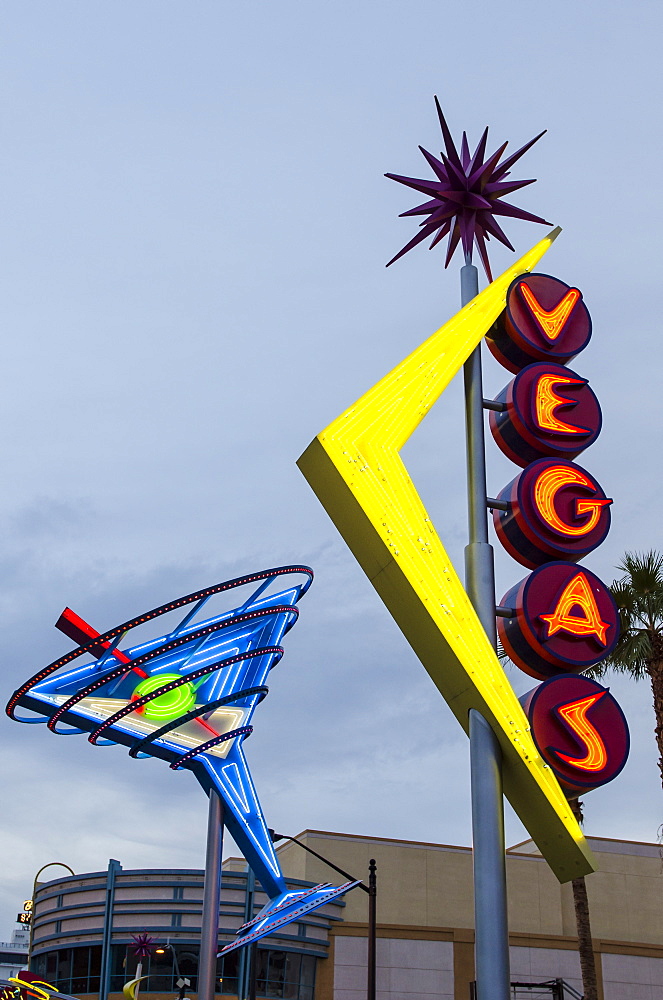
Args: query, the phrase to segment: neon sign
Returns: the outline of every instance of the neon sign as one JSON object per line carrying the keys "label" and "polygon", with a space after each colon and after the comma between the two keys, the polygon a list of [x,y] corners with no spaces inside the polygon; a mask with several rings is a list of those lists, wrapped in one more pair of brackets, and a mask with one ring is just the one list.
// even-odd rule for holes
{"label": "neon sign", "polygon": [[401,449],[502,312],[510,285],[534,268],[559,231],[554,231],[487,287],[323,430],[301,456],[297,463],[389,611],[462,726],[467,730],[469,709],[476,708],[493,728],[502,750],[505,793],[560,882],[593,869],[590,852],[556,779],[537,751],[521,707],[401,457]]}
{"label": "neon sign", "polygon": [[590,339],[592,328],[590,317],[580,291],[549,275],[536,273],[520,276],[514,280],[507,294],[506,309],[486,338],[488,347],[499,362],[513,374],[535,361],[552,361],[565,364],[586,347]]}
{"label": "neon sign", "polygon": [[534,571],[503,596],[496,627],[505,652],[522,671],[545,682],[524,699],[537,748],[571,797],[612,779],[622,768],[628,753],[628,732],[621,710],[607,690],[585,677],[573,676],[611,654],[619,636],[619,612],[608,588],[592,572],[572,564],[602,543],[610,527],[610,499],[589,472],[570,461],[597,439],[602,423],[600,405],[586,381],[563,364],[585,347],[591,335],[591,321],[579,290],[549,276],[534,274],[516,278],[509,289],[505,312],[491,332],[488,345],[497,359],[516,376],[489,406],[491,432],[502,452],[523,470],[492,503],[494,524],[499,540],[515,560]]}
{"label": "neon sign", "polygon": [[578,560],[602,543],[610,528],[610,507],[612,500],[606,496],[598,483],[588,472],[571,462],[539,459],[530,464],[506,487],[498,494],[498,500],[507,505],[507,510],[495,509],[493,513],[494,525],[501,542],[514,559],[529,568],[534,568],[552,559]]}
{"label": "neon sign", "polygon": [[494,402],[496,409],[490,411],[490,427],[494,439],[504,454],[517,465],[523,467],[542,456],[573,459],[596,440],[601,430],[602,418],[599,404],[587,381],[563,366],[549,362],[538,362],[523,369],[502,391]]}
{"label": "neon sign", "polygon": [[628,756],[630,739],[626,720],[617,702],[608,689],[584,675],[563,675],[547,681],[524,696],[523,700],[538,750],[570,795],[578,795],[614,779],[622,771]]}
{"label": "neon sign", "polygon": [[[35,674],[14,693],[6,708],[9,717],[21,722],[45,722],[54,734],[86,734],[93,745],[124,744],[132,757],[160,757],[174,769],[190,768],[206,791],[214,789],[224,802],[224,822],[270,898],[266,911],[279,912],[280,925],[289,922],[291,896],[278,863],[243,750],[243,742],[254,731],[251,722],[255,709],[268,693],[267,676],[283,655],[282,639],[299,617],[297,604],[310,585],[313,574],[307,566],[285,566],[231,580],[175,600],[101,634],[68,608],[56,626],[80,645]],[[176,610],[184,611],[180,623],[167,633],[119,650],[119,645],[132,630]],[[248,585],[254,590],[240,606],[202,621],[195,619],[211,597]],[[309,890],[296,915],[318,908],[353,887],[355,883],[335,888],[327,884]],[[288,588],[273,593],[272,583],[290,577]],[[37,715],[17,717],[19,706]],[[81,665],[74,662],[85,655],[94,659]],[[240,937],[226,951],[247,943]]]}
{"label": "neon sign", "polygon": [[498,633],[504,649],[515,664],[526,673],[541,680],[563,673],[583,670],[608,655],[614,649],[619,633],[619,613],[612,594],[602,581],[590,571],[565,562],[551,562],[539,568],[515,585],[502,599],[501,604],[511,609],[511,617],[497,619]]}

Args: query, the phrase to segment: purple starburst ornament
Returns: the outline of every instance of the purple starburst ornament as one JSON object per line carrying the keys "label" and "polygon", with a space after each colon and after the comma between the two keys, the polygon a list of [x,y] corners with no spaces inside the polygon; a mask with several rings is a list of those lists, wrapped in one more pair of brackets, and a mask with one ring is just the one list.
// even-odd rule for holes
{"label": "purple starburst ornament", "polygon": [[425,239],[433,235],[430,250],[449,234],[445,264],[447,268],[457,247],[461,242],[466,263],[471,262],[473,245],[477,246],[488,280],[492,280],[486,245],[491,236],[513,251],[513,247],[494,217],[503,216],[549,225],[544,219],[503,201],[503,197],[529,184],[535,180],[506,180],[513,165],[544,134],[545,130],[512,155],[500,162],[508,142],[486,159],[487,127],[472,155],[464,131],[459,153],[456,147],[436,96],[435,101],[446,151],[440,160],[420,146],[421,151],[436,176],[435,180],[418,179],[387,173],[387,177],[425,194],[431,199],[399,216],[428,216],[420,223],[421,231],[388,262],[387,267]]}
{"label": "purple starburst ornament", "polygon": [[153,942],[153,938],[145,932],[138,935],[132,935],[133,945],[135,955],[140,959],[147,958],[151,953],[151,949]]}

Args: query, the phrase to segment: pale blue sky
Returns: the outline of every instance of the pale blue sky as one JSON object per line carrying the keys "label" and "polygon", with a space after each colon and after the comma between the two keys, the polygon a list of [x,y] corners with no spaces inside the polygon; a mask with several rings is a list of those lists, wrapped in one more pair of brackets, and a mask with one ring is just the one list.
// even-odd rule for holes
{"label": "pale blue sky", "polygon": [[[3,227],[0,308],[4,337],[0,584],[4,692],[67,647],[52,625],[66,603],[102,629],[188,590],[277,562],[308,561],[318,573],[246,749],[270,824],[292,834],[305,827],[465,844],[470,842],[466,740],[293,464],[312,436],[458,309],[457,267],[444,272],[441,253],[418,249],[387,271],[383,265],[413,234],[412,221],[396,218],[415,201],[382,174],[427,172],[416,145],[440,149],[432,94],[439,95],[455,135],[466,127],[473,143],[489,123],[491,144],[517,148],[544,127],[550,131],[524,159],[518,176],[539,178],[513,200],[565,228],[546,262],[547,270],[582,289],[594,321],[594,339],[574,367],[590,380],[604,408],[604,433],[581,460],[615,499],[612,533],[586,563],[609,582],[623,549],[661,546],[660,161],[660,4],[478,2],[211,2],[207,0],[5,0],[0,9]],[[202,865],[206,805],[194,779],[155,762],[135,763],[120,748],[105,750],[3,722],[5,825],[0,844],[6,864],[0,899],[5,938],[38,866],[57,857],[80,871],[103,868],[111,855],[128,867]],[[587,799],[587,828],[595,835],[654,840],[662,811],[648,689],[614,683],[633,728],[633,756],[621,778]],[[406,457],[458,566],[465,537],[463,438],[460,389],[456,384],[407,447]],[[493,448],[489,454],[489,490],[494,496],[515,471]],[[521,253],[546,230],[514,222],[505,228]],[[498,551],[499,597],[524,571]],[[509,377],[491,358],[486,363],[486,391],[495,395]],[[492,253],[496,274],[514,257],[499,248]],[[508,815],[508,840],[524,839],[522,827]],[[396,726],[409,734],[393,744]]]}

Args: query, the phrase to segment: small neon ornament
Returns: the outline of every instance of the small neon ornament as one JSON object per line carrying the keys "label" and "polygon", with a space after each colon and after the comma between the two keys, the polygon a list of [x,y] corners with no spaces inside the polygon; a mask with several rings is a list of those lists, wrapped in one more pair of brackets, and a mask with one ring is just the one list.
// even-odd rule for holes
{"label": "small neon ornament", "polygon": [[628,757],[630,742],[628,726],[622,710],[607,688],[585,675],[563,675],[547,681],[526,695],[522,700],[530,722],[533,737],[538,749],[571,798],[611,781],[622,771]]}
{"label": "small neon ornament", "polygon": [[[243,743],[253,730],[251,722],[255,709],[268,693],[267,676],[285,652],[280,642],[299,617],[297,605],[310,586],[314,574],[307,566],[288,565],[241,577],[201,590],[149,611],[102,634],[67,607],[56,626],[79,645],[31,677],[13,695],[5,709],[10,718],[23,723],[45,723],[55,735],[88,735],[88,741],[96,746],[125,745],[133,758],[158,757],[168,762],[171,770],[190,769],[208,794],[214,788],[224,803],[224,823],[270,898],[259,928],[250,927],[250,941],[267,935],[275,923],[279,927],[327,903],[359,883],[352,882],[336,888],[326,883],[310,890],[294,909],[292,903],[300,894],[287,889],[244,754]],[[124,644],[130,631],[181,609],[185,615],[171,631],[133,646]],[[255,588],[239,607],[200,621],[198,615],[211,597],[248,585]],[[247,943],[241,935],[223,951],[230,951]],[[86,654],[93,657],[92,663],[74,663]],[[34,716],[16,715],[18,708],[28,709]],[[288,578],[286,589],[273,589],[284,578]]]}

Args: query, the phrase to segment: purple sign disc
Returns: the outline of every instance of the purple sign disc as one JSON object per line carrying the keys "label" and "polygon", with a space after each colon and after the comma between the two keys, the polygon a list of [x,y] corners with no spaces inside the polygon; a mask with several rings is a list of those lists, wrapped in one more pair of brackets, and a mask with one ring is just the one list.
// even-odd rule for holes
{"label": "purple sign disc", "polygon": [[601,430],[602,416],[598,401],[587,381],[566,367],[549,362],[541,362],[526,366],[502,391],[495,401],[504,405],[505,411],[490,411],[490,426],[494,439],[504,454],[516,464],[522,467],[539,458],[547,456],[573,459],[596,440]]}
{"label": "purple sign disc", "polygon": [[592,323],[580,291],[549,275],[535,273],[522,275],[513,281],[506,296],[506,308],[485,339],[491,352],[504,367],[514,373],[534,362],[547,360],[565,364],[586,347],[591,337]]}
{"label": "purple sign disc", "polygon": [[606,497],[599,483],[582,467],[566,460],[538,459],[530,464],[508,485],[499,493],[498,499],[508,504],[507,511],[493,510],[494,525],[501,543],[515,560],[531,569],[553,559],[578,560],[602,543],[610,529],[610,507],[612,500]]}
{"label": "purple sign disc", "polygon": [[542,680],[559,674],[583,670],[608,656],[614,648],[620,632],[619,613],[611,593],[604,583],[589,570],[566,562],[551,562],[537,569],[510,589],[502,599],[501,606],[512,609],[512,618],[497,618],[499,638],[510,659],[525,673]]}
{"label": "purple sign disc", "polygon": [[529,719],[533,738],[539,752],[571,797],[600,786],[614,779],[623,769],[629,754],[630,740],[627,722],[618,703],[609,690],[590,678],[580,675],[563,675],[543,683],[521,699]]}

